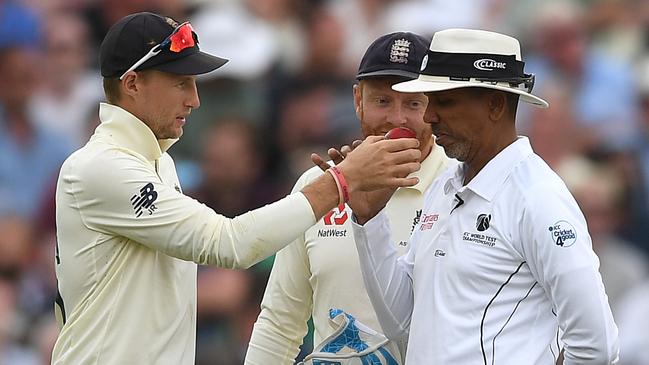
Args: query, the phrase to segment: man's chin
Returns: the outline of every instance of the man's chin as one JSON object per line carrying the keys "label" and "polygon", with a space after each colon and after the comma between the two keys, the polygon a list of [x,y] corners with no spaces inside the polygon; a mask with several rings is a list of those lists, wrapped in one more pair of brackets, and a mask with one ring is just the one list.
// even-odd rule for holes
{"label": "man's chin", "polygon": [[157,138],[159,139],[179,139],[183,134],[183,129],[181,128],[176,130],[170,131],[167,133],[166,133],[160,137]]}

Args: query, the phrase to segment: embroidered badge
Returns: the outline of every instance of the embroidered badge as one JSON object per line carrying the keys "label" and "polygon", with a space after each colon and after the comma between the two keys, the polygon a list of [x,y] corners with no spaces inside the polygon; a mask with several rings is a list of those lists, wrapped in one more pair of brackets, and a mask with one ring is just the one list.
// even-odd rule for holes
{"label": "embroidered badge", "polygon": [[165,22],[174,28],[177,28],[179,25],[179,23],[173,19],[169,17],[165,17]]}
{"label": "embroidered badge", "polygon": [[407,64],[409,55],[411,42],[405,39],[398,39],[400,40],[395,40],[391,48],[389,58],[390,62]]}

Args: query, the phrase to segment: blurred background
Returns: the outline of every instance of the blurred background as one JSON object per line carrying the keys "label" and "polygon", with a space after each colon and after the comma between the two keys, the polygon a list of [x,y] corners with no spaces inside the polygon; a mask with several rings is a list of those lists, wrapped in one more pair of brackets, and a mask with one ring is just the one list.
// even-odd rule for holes
{"label": "blurred background", "polygon": [[[517,37],[521,42],[527,71],[537,74],[535,92],[552,104],[547,111],[520,106],[518,122],[521,133],[529,136],[535,149],[565,180],[585,213],[622,343],[621,365],[649,364],[649,74],[649,0],[534,1],[530,0],[167,0],[0,0],[0,365],[49,364],[51,349],[58,333],[52,310],[56,289],[54,270],[54,192],[59,166],[69,153],[83,145],[98,122],[98,104],[103,98],[97,58],[98,45],[111,24],[131,12],[149,10],[192,22],[203,50],[231,59],[225,67],[198,80],[202,106],[192,114],[182,140],[169,151],[175,158],[184,191],[230,218],[286,195],[301,172],[312,165],[308,154],[346,143],[361,135],[353,109],[352,83],[359,60],[369,43],[381,34],[404,29],[430,37],[437,30],[452,27],[470,27],[498,31]],[[246,272],[200,267],[198,281],[198,329],[197,364],[226,365],[242,363],[272,262],[272,257]],[[307,337],[302,354],[313,346]]]}

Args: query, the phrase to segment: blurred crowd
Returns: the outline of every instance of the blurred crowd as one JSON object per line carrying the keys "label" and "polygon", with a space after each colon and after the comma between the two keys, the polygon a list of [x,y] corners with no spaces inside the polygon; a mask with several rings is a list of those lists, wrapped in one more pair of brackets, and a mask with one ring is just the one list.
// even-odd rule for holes
{"label": "blurred crowd", "polygon": [[[231,60],[224,68],[198,79],[202,106],[191,114],[182,140],[169,151],[175,158],[184,191],[229,218],[286,195],[301,172],[312,165],[308,154],[346,143],[361,136],[354,112],[351,86],[360,57],[374,38],[393,30],[409,30],[430,37],[437,30],[452,27],[468,27],[498,31],[515,36],[522,42],[527,71],[537,74],[535,92],[551,103],[546,111],[520,106],[518,123],[521,133],[529,136],[534,148],[564,179],[585,213],[609,298],[620,332],[622,348],[621,365],[649,364],[649,214],[649,2],[645,0],[452,0],[0,0],[0,365],[49,364],[51,349],[58,333],[52,310],[56,294],[55,259],[54,189],[59,166],[69,153],[84,144],[98,122],[98,103],[104,99],[97,59],[98,46],[110,25],[128,13],[149,10],[192,22],[202,49]],[[203,267],[199,268],[197,364],[241,365],[272,262],[271,258],[244,272]],[[306,338],[303,354],[313,345]]]}

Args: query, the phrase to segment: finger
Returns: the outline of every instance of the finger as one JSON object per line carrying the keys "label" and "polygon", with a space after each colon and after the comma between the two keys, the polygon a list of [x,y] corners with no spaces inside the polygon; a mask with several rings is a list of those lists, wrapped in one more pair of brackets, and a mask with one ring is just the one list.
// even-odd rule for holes
{"label": "finger", "polygon": [[330,148],[328,151],[328,154],[330,158],[334,163],[336,165],[338,165],[340,163],[341,163],[345,156],[339,151],[334,148]]}
{"label": "finger", "polygon": [[372,135],[371,135],[369,136],[368,136],[362,141],[360,142],[375,143],[386,139],[385,138],[383,135],[376,136]]}
{"label": "finger", "polygon": [[413,162],[419,162],[421,159],[421,151],[414,149],[410,149],[406,150],[399,151],[391,152],[389,161],[395,164],[401,164]]}
{"label": "finger", "polygon": [[418,162],[411,162],[413,163],[408,163],[395,166],[393,172],[396,177],[402,178],[406,177],[412,173],[413,173],[420,170],[421,166],[422,165]]}
{"label": "finger", "polygon": [[344,145],[341,149],[340,151],[345,158],[352,150],[352,147],[351,147],[348,145]]}
{"label": "finger", "polygon": [[312,153],[311,155],[311,159],[314,164],[315,165],[319,167],[322,171],[326,171],[330,166],[324,160],[323,158],[316,153]]}
{"label": "finger", "polygon": [[376,142],[384,145],[387,151],[391,152],[410,149],[415,149],[419,147],[419,141],[414,138],[402,138],[398,139],[392,139],[384,140]]}
{"label": "finger", "polygon": [[400,187],[410,187],[415,185],[419,182],[419,178],[417,177],[409,177],[405,178],[395,178],[392,183],[394,184],[391,186]]}
{"label": "finger", "polygon": [[360,140],[354,140],[352,144],[352,149],[355,149],[364,141]]}

